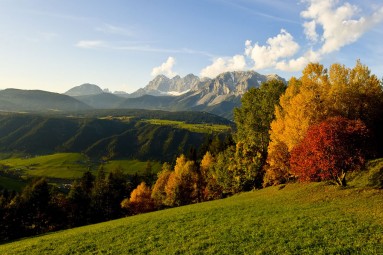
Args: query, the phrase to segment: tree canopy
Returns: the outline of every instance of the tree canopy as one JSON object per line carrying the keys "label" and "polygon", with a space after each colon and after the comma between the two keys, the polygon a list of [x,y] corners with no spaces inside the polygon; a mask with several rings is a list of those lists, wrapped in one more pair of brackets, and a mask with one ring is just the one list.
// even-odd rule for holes
{"label": "tree canopy", "polygon": [[363,165],[368,151],[368,142],[369,133],[367,128],[363,122],[359,120],[350,120],[343,117],[333,117],[310,127],[302,141],[292,149],[290,161],[291,172],[301,180],[306,181],[312,181],[333,180],[339,185],[346,186],[346,181],[345,176],[347,172],[354,170]]}

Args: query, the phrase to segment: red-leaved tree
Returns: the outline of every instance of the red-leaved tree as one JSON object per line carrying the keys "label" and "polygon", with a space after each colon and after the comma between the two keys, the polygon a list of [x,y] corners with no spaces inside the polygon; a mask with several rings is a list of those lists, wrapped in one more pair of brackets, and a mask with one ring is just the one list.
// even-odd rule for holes
{"label": "red-leaved tree", "polygon": [[294,147],[291,153],[290,164],[292,174],[296,175],[301,181],[312,181],[333,180],[339,185],[346,186],[346,181],[345,177],[347,172],[354,170],[364,165],[366,156],[368,151],[368,141],[369,133],[367,128],[361,120],[351,120],[341,117],[334,117],[326,120],[309,128],[306,135],[300,143]]}

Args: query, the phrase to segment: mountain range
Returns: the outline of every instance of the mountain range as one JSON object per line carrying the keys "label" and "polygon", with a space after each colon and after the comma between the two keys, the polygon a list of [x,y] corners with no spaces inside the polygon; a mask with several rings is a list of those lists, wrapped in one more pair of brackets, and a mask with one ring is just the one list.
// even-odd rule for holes
{"label": "mountain range", "polygon": [[48,92],[35,90],[31,91],[24,90],[8,89],[0,91],[0,110],[5,111],[71,111],[93,109],[141,109],[175,111],[206,111],[230,119],[233,117],[233,109],[240,106],[240,100],[244,93],[253,87],[259,87],[261,83],[273,79],[285,80],[277,75],[263,75],[253,71],[237,71],[222,73],[213,79],[203,78],[190,74],[183,77],[177,76],[170,78],[163,75],[157,76],[144,87],[131,94],[120,92],[111,93],[107,90],[102,90],[99,86],[92,84],[85,84],[74,87],[63,94],[52,93]]}

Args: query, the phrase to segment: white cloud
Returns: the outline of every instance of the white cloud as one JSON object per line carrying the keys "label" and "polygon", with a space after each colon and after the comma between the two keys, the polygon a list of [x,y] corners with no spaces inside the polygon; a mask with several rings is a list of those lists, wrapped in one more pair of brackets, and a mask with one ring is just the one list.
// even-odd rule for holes
{"label": "white cloud", "polygon": [[215,59],[213,63],[205,68],[200,72],[200,76],[205,77],[213,78],[220,74],[221,73],[231,71],[237,71],[246,69],[246,61],[244,56],[242,55],[236,55],[230,58],[219,58]]}
{"label": "white cloud", "polygon": [[[220,73],[228,71],[250,69],[256,70],[270,68],[285,71],[297,71],[301,70],[310,62],[318,62],[326,55],[341,49],[343,47],[356,41],[366,32],[377,24],[383,21],[383,6],[374,9],[377,10],[369,15],[361,12],[363,11],[357,6],[340,0],[300,0],[304,3],[307,3],[306,9],[300,13],[301,17],[307,20],[303,22],[303,32],[307,40],[305,44],[299,45],[291,34],[282,28],[280,33],[274,37],[268,38],[265,45],[253,44],[249,39],[245,43],[245,50],[243,55],[239,55],[229,58],[217,58],[212,64],[201,71],[201,76],[214,77]],[[247,66],[248,62],[252,66]],[[300,50],[301,48],[309,50]]]}
{"label": "white cloud", "polygon": [[76,45],[76,47],[90,49],[99,48],[104,46],[104,42],[103,41],[95,40],[80,40]]}
{"label": "white cloud", "polygon": [[317,62],[321,59],[321,55],[319,53],[312,50],[309,50],[302,56],[295,59],[285,60],[280,61],[276,63],[275,68],[279,70],[292,72],[299,71],[303,70],[306,65],[310,62]]}
{"label": "white cloud", "polygon": [[303,26],[304,28],[304,32],[306,36],[306,38],[312,42],[317,42],[319,36],[316,31],[316,23],[314,20],[309,22],[304,22]]}
{"label": "white cloud", "polygon": [[152,76],[156,76],[162,74],[170,78],[171,78],[177,75],[177,73],[176,73],[172,70],[175,63],[175,59],[172,57],[168,57],[168,59],[163,63],[159,66],[153,68],[151,74]]}
{"label": "white cloud", "polygon": [[344,46],[352,43],[356,41],[368,30],[383,20],[383,6],[370,16],[364,16],[358,15],[362,11],[356,6],[346,2],[338,6],[338,1],[334,0],[305,0],[309,5],[307,9],[301,12],[301,16],[312,21],[304,23],[306,36],[310,38],[313,34],[312,28],[308,28],[308,23],[315,22],[316,25],[320,25],[323,29],[323,33],[321,36],[321,44],[320,54],[327,54],[338,50]]}
{"label": "white cloud", "polygon": [[286,30],[282,29],[280,33],[276,36],[268,39],[265,46],[261,46],[257,43],[252,46],[249,40],[245,42],[246,47],[245,51],[245,55],[251,58],[254,62],[254,70],[262,69],[275,66],[275,65],[280,58],[290,57],[296,54],[300,47],[294,40],[291,34],[289,34]]}

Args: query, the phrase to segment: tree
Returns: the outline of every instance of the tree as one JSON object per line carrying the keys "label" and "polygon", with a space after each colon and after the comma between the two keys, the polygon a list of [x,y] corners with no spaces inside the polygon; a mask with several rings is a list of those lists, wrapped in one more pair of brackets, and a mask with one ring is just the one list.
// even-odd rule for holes
{"label": "tree", "polygon": [[165,187],[169,179],[170,175],[172,172],[171,167],[168,163],[164,163],[162,167],[162,169],[157,175],[157,180],[154,185],[153,187],[151,196],[153,200],[156,207],[161,208],[164,204],[165,206],[166,194]]}
{"label": "tree", "polygon": [[247,92],[244,95],[241,100],[241,107],[234,110],[234,118],[237,130],[235,136],[236,144],[241,143],[242,145],[244,156],[254,156],[260,153],[265,160],[269,141],[269,134],[270,124],[275,117],[274,113],[275,109],[275,106],[279,104],[279,99],[286,89],[286,84],[280,80],[275,79],[262,83],[259,88],[252,88]]}
{"label": "tree", "polygon": [[185,156],[181,154],[181,156],[177,158],[175,167],[174,168],[174,172],[171,173],[165,186],[166,198],[165,203],[169,206],[177,206],[184,205],[200,201],[200,189],[199,182],[200,175],[198,172],[198,167],[194,161],[187,160]]}
{"label": "tree", "polygon": [[222,187],[218,184],[217,180],[217,176],[214,171],[215,158],[214,158],[212,154],[208,151],[203,157],[200,164],[201,180],[202,200],[206,201],[209,200],[218,199],[222,197]]}
{"label": "tree", "polygon": [[154,202],[152,198],[151,197],[151,189],[144,183],[146,182],[142,182],[141,184],[137,186],[137,188],[133,190],[131,194],[129,199],[124,199],[121,203],[121,207],[125,209],[129,209],[129,211],[133,214],[137,214],[142,213],[149,212],[154,210]]}
{"label": "tree", "polygon": [[244,94],[241,100],[242,106],[234,110],[234,118],[237,129],[235,136],[236,146],[236,150],[232,161],[227,169],[231,171],[232,176],[237,184],[232,187],[232,191],[248,190],[261,187],[264,172],[263,167],[266,161],[267,155],[267,150],[270,139],[269,131],[271,122],[275,119],[275,108],[279,103],[279,99],[286,89],[286,85],[283,81],[274,79],[261,84],[260,88],[252,88]]}
{"label": "tree", "polygon": [[91,222],[91,193],[93,188],[94,182],[94,176],[88,171],[83,174],[83,175],[79,180],[75,180],[72,185],[67,197],[69,205],[68,206],[68,215],[69,225],[73,227],[74,226],[78,226],[87,224]]}
{"label": "tree", "polygon": [[[355,67],[350,69],[338,64],[333,64],[330,68],[329,72],[321,65],[317,63],[309,63],[304,70],[301,79],[291,78],[285,93],[280,99],[280,106],[277,107],[275,112],[276,118],[271,124],[270,137],[271,140],[268,149],[268,155],[264,185],[273,184],[278,184],[287,180],[291,176],[288,165],[282,162],[290,162],[289,156],[293,148],[301,142],[310,126],[317,124],[328,118],[339,116],[352,119],[361,119],[367,126],[371,130],[377,141],[383,140],[383,136],[381,130],[383,127],[383,91],[382,86],[379,80],[376,76],[371,74],[368,68],[357,61]],[[282,148],[287,148],[287,152],[280,153]],[[287,158],[280,158],[284,155]]]}
{"label": "tree", "polygon": [[341,117],[334,117],[326,120],[309,128],[306,135],[302,141],[292,150],[290,162],[291,166],[291,172],[296,175],[303,181],[312,181],[333,180],[339,185],[346,185],[346,173],[360,167],[364,164],[368,149],[368,129],[362,121],[358,120],[351,120]]}
{"label": "tree", "polygon": [[53,215],[50,214],[51,201],[51,197],[49,185],[44,178],[39,178],[31,181],[23,190],[20,194],[13,198],[9,205],[8,213],[4,221],[9,222],[7,236],[11,239],[19,237],[39,234],[49,231]]}

